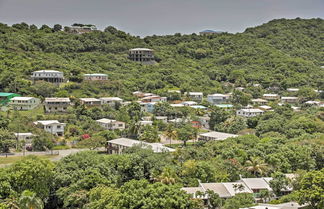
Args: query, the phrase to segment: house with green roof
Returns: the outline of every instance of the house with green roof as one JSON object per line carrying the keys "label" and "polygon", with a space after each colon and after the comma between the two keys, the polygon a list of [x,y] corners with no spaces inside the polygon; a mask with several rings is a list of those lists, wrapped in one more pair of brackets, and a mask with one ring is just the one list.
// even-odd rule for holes
{"label": "house with green roof", "polygon": [[10,93],[0,92],[0,103],[1,107],[3,105],[7,105],[10,101],[11,99],[17,96],[21,96],[18,94],[14,93]]}

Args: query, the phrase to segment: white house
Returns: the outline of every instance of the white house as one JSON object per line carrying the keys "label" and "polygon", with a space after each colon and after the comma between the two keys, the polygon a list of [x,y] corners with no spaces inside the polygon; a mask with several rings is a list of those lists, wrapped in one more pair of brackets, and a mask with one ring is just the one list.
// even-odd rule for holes
{"label": "white house", "polygon": [[82,104],[83,104],[90,107],[91,106],[101,106],[101,101],[100,99],[92,98],[80,98],[81,105]]}
{"label": "white house", "polygon": [[230,99],[230,95],[226,94],[219,94],[215,93],[217,94],[211,94],[207,96],[207,101],[212,104],[213,104],[213,105],[222,103],[226,102]]}
{"label": "white house", "polygon": [[284,103],[290,103],[291,104],[298,103],[298,99],[299,101],[298,97],[281,97],[281,102]]}
{"label": "white house", "polygon": [[120,121],[109,119],[103,118],[95,121],[97,122],[97,123],[104,128],[108,130],[121,130],[125,129],[125,123]]}
{"label": "white house", "polygon": [[263,94],[263,98],[267,100],[275,100],[279,99],[279,95],[277,94]]}
{"label": "white house", "polygon": [[153,121],[139,121],[139,124],[142,126],[150,125],[151,127],[153,125]]}
{"label": "white house", "polygon": [[203,98],[203,93],[201,92],[188,92],[186,95],[191,99],[195,101],[197,101],[201,102]]}
{"label": "white house", "polygon": [[67,125],[64,123],[60,123],[59,121],[55,120],[42,120],[34,122],[35,125],[40,126],[46,131],[54,135],[61,136],[65,135],[64,134],[64,127]]}
{"label": "white house", "polygon": [[34,135],[31,133],[14,133],[14,134],[18,141],[25,141],[26,145],[31,145],[32,143],[32,142]]}
{"label": "white house", "polygon": [[63,82],[64,81],[64,77],[63,72],[61,72],[54,70],[38,70],[40,71],[36,71],[32,72],[32,76],[31,77],[34,83],[37,81],[41,80],[43,81],[50,82],[55,84],[59,84]]}
{"label": "white house", "polygon": [[52,98],[45,98],[44,104],[45,108],[45,112],[49,113],[56,112],[67,112],[67,108],[71,105],[71,102],[69,98],[60,98],[54,97]]}
{"label": "white house", "polygon": [[93,74],[84,74],[84,80],[89,81],[104,81],[108,80],[108,75],[106,74],[95,73]]}
{"label": "white house", "polygon": [[298,92],[300,90],[297,88],[287,88],[287,92]]}
{"label": "white house", "polygon": [[264,105],[262,105],[257,108],[260,109],[264,111],[268,111],[272,110],[272,107],[270,106]]}
{"label": "white house", "polygon": [[238,135],[226,133],[213,131],[214,132],[210,132],[199,134],[198,139],[199,140],[205,141],[218,140],[224,140],[231,137],[238,137]]}
{"label": "white house", "polygon": [[141,106],[141,110],[145,112],[150,112],[151,114],[154,110],[154,107],[157,102],[147,102],[149,103],[143,102],[139,102],[140,106]]}
{"label": "white house", "polygon": [[252,117],[256,116],[261,115],[265,112],[264,111],[259,109],[255,109],[251,108],[253,109],[243,109],[237,110],[236,115],[239,116],[248,117]]}
{"label": "white house", "polygon": [[142,102],[146,103],[157,102],[165,102],[167,101],[167,97],[161,97],[157,95],[153,95],[155,96],[147,96],[142,98],[141,101]]}
{"label": "white house", "polygon": [[107,150],[109,154],[122,154],[123,150],[135,146],[139,146],[143,148],[149,148],[153,150],[153,152],[159,153],[162,152],[171,152],[175,151],[175,149],[169,148],[160,143],[149,143],[142,141],[135,140],[126,138],[119,138],[117,139],[116,139],[108,141],[108,143]]}
{"label": "white house", "polygon": [[200,116],[202,117],[198,117],[198,120],[203,128],[208,129],[210,128],[209,124],[210,118],[209,116]]}
{"label": "white house", "polygon": [[123,101],[124,100],[118,97],[103,97],[98,99],[102,100],[101,101],[102,106],[103,105],[107,105],[105,104],[112,106],[110,107],[115,107],[117,103],[118,104],[121,104]]}
{"label": "white house", "polygon": [[268,101],[264,99],[259,98],[257,99],[252,99],[251,101],[253,105],[265,105],[269,102]]}
{"label": "white house", "polygon": [[37,107],[40,103],[40,99],[32,97],[15,97],[11,99],[10,100],[9,105],[13,107],[16,110],[31,110]]}
{"label": "white house", "polygon": [[185,106],[192,106],[197,105],[197,102],[193,101],[185,101],[180,104],[183,104]]}
{"label": "white house", "polygon": [[166,116],[156,116],[155,119],[161,121],[165,123],[167,123],[168,119],[168,117]]}

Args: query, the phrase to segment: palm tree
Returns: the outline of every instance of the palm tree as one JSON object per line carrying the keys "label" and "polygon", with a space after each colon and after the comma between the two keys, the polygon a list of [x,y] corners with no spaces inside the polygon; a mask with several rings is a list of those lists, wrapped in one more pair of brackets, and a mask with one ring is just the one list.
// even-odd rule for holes
{"label": "palm tree", "polygon": [[129,126],[128,131],[128,137],[133,138],[137,138],[139,134],[141,126],[138,122],[134,121],[133,120]]}
{"label": "palm tree", "polygon": [[178,177],[174,170],[171,168],[167,167],[165,168],[164,168],[162,173],[156,178],[155,177],[155,181],[160,182],[166,184],[175,184],[177,180]]}
{"label": "palm tree", "polygon": [[41,199],[36,196],[36,193],[32,192],[28,190],[25,190],[22,194],[19,199],[19,205],[20,209],[43,209],[44,207],[44,205]]}
{"label": "palm tree", "polygon": [[168,126],[167,126],[165,131],[164,134],[165,137],[170,140],[170,146],[171,144],[171,140],[173,140],[177,138],[177,134],[176,130],[175,130],[173,125],[172,124],[168,124]]}
{"label": "palm tree", "polygon": [[251,159],[247,161],[246,161],[245,165],[246,165],[245,169],[250,172],[256,176],[262,175],[266,173],[269,169],[268,164],[266,164],[263,160],[258,157],[251,157]]}

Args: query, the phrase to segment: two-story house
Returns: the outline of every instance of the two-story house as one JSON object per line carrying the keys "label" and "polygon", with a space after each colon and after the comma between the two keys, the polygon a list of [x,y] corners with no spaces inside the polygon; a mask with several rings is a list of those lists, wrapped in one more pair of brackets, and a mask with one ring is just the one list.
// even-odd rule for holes
{"label": "two-story house", "polygon": [[64,134],[64,127],[67,125],[64,123],[60,123],[59,121],[55,120],[40,120],[33,123],[35,124],[35,125],[40,127],[44,129],[45,131],[50,133],[54,135],[61,136],[65,135]]}
{"label": "two-story house", "polygon": [[101,126],[107,130],[121,130],[125,129],[125,123],[120,121],[109,119],[103,118],[95,121]]}
{"label": "two-story house", "polygon": [[211,94],[207,96],[207,101],[212,104],[214,105],[222,103],[228,102],[230,98],[230,95],[226,94]]}
{"label": "two-story house", "polygon": [[15,97],[11,99],[9,103],[10,106],[13,107],[14,110],[31,110],[37,107],[40,103],[40,99],[32,97]]}
{"label": "two-story house", "polygon": [[71,102],[69,98],[60,98],[55,97],[51,98],[45,98],[44,102],[45,112],[49,113],[58,112],[67,112],[67,108],[71,105]]}
{"label": "two-story house", "polygon": [[39,70],[41,71],[36,71],[32,72],[32,76],[31,77],[34,83],[37,81],[44,81],[56,84],[60,84],[60,83],[64,82],[64,77],[63,72],[61,72],[54,70]]}

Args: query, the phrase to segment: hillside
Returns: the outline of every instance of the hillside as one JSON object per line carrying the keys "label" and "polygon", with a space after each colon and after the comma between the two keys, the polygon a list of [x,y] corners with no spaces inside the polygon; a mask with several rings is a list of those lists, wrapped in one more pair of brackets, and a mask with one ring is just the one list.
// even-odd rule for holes
{"label": "hillside", "polygon": [[[245,86],[250,83],[260,83],[265,88],[272,86],[278,86],[282,89],[289,87],[313,86],[315,88],[323,89],[324,70],[319,67],[324,64],[321,48],[321,33],[324,29],[324,19],[297,19],[291,20],[282,19],[271,21],[263,25],[253,28],[248,28],[244,33],[232,34],[223,34],[211,36],[185,35],[178,34],[165,36],[152,36],[142,39],[118,30],[110,26],[103,32],[97,31],[80,35],[66,33],[62,31],[57,31],[45,26],[39,29],[25,24],[17,24],[10,27],[3,24],[0,25],[0,91],[17,92],[23,94],[36,95],[35,89],[29,80],[32,71],[46,69],[61,70],[71,82],[63,87],[57,93],[49,92],[50,96],[64,95],[85,96],[118,95],[124,97],[131,96],[130,92],[135,90],[164,92],[168,89],[176,89],[196,91],[207,93],[227,91],[223,84],[229,82],[233,83],[237,86]],[[146,47],[154,49],[158,61],[156,65],[148,66],[135,63],[127,59],[128,49],[136,47]],[[91,84],[81,86],[82,73],[92,73],[108,73],[110,82],[103,85]]]}

